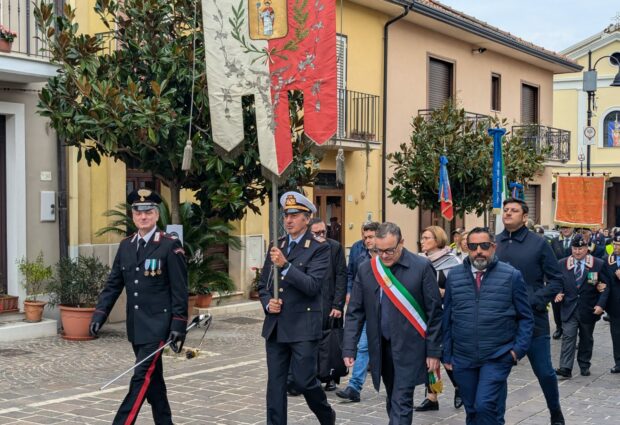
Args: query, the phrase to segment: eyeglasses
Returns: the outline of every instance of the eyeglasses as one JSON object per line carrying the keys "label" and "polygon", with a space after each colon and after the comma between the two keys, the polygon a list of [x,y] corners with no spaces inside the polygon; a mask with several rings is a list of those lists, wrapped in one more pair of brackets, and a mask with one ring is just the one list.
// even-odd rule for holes
{"label": "eyeglasses", "polygon": [[482,248],[482,250],[489,250],[493,244],[492,242],[473,243],[469,242],[471,243],[467,243],[467,246],[470,251],[476,251],[478,247]]}
{"label": "eyeglasses", "polygon": [[375,255],[381,256],[385,254],[387,256],[392,256],[397,252],[398,248],[398,243],[395,247],[383,250],[377,248],[373,248],[372,251]]}
{"label": "eyeglasses", "polygon": [[315,236],[324,236],[326,235],[326,231],[325,230],[321,230],[319,231],[315,231],[311,233]]}

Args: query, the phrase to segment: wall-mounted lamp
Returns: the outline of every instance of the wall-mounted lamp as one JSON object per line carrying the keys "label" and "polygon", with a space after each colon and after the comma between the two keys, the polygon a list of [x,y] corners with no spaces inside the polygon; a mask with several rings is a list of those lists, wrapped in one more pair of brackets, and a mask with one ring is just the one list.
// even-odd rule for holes
{"label": "wall-mounted lamp", "polygon": [[472,54],[482,54],[487,51],[487,49],[482,47],[479,48],[473,49],[472,50]]}

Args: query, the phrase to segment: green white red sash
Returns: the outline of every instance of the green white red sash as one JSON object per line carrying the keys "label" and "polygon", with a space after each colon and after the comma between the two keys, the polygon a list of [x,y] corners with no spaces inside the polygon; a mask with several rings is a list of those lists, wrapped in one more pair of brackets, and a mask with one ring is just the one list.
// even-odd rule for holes
{"label": "green white red sash", "polygon": [[427,326],[426,321],[426,315],[415,299],[405,287],[392,273],[390,269],[384,266],[378,256],[371,260],[371,265],[375,278],[383,290],[384,295],[387,295],[394,305],[414,327],[423,338],[425,338]]}

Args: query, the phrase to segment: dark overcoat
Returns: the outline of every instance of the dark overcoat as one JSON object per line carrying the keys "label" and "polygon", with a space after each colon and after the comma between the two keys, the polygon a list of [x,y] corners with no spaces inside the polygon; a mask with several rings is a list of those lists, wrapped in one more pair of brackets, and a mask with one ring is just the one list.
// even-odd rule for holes
{"label": "dark overcoat", "polygon": [[324,281],[324,289],[322,293],[323,301],[323,310],[322,315],[323,329],[327,329],[329,322],[329,314],[333,308],[342,312],[344,308],[347,282],[347,269],[345,257],[341,244],[333,239],[327,239],[326,241],[330,248],[330,268]]}
{"label": "dark overcoat", "polygon": [[[562,321],[568,321],[573,314],[577,314],[581,323],[593,323],[599,320],[601,316],[593,314],[593,309],[597,305],[605,309],[609,293],[610,282],[604,262],[599,258],[587,255],[585,259],[585,265],[582,277],[576,282],[574,271],[575,258],[571,256],[559,261],[560,268],[562,272],[564,280],[563,291],[564,297],[561,303],[561,315]],[[603,292],[599,292],[596,287],[596,283],[593,279],[589,278],[589,273],[596,273],[598,282],[605,283],[607,286]]]}
{"label": "dark overcoat", "polygon": [[620,279],[617,278],[616,271],[620,268],[618,265],[618,255],[613,254],[608,257],[606,265],[606,269],[609,280],[609,293],[606,306],[606,310],[612,318],[620,318]]}
{"label": "dark overcoat", "polygon": [[272,264],[269,253],[266,257],[258,288],[261,302],[266,315],[261,335],[267,340],[276,331],[277,342],[284,343],[319,340],[322,335],[322,289],[330,264],[330,247],[323,239],[319,240],[314,238],[308,230],[299,242],[287,256],[288,244],[288,235],[278,241],[278,247],[285,254],[290,265],[285,276],[280,276],[279,296],[282,301],[281,313],[277,314],[268,314],[267,309],[269,301],[273,296]]}
{"label": "dark overcoat", "polygon": [[[138,236],[135,234],[121,241],[109,276],[104,289],[100,295],[93,320],[103,324],[123,289],[127,291],[126,322],[128,340],[134,344],[156,343],[167,339],[171,330],[185,333],[188,316],[188,306],[187,271],[184,252],[180,241],[169,236],[165,233],[157,230],[146,245],[140,259],[137,255]],[[148,261],[150,271],[146,276],[145,269]]]}
{"label": "dark overcoat", "polygon": [[[427,316],[427,326],[426,339],[422,337],[409,321],[390,303],[388,313],[393,361],[395,369],[393,374],[405,377],[415,385],[425,384],[427,379],[426,357],[440,358],[442,354],[442,302],[433,267],[428,259],[414,254],[403,248],[402,255],[390,270],[416,300]],[[381,372],[381,319],[380,287],[374,276],[369,260],[360,264],[354,283],[345,320],[345,330],[343,346],[343,357],[355,357],[360,334],[365,320],[372,377],[375,389],[379,391]]]}

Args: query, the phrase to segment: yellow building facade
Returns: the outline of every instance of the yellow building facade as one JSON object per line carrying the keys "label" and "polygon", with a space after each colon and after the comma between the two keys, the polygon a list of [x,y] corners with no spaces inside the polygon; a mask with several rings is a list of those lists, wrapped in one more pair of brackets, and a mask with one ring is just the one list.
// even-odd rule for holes
{"label": "yellow building facade", "polygon": [[[576,61],[587,71],[590,67],[595,68],[597,75],[596,90],[592,110],[591,126],[595,129],[596,133],[591,142],[590,153],[591,171],[597,174],[608,173],[606,196],[607,204],[604,227],[620,227],[620,88],[611,86],[620,71],[620,22],[611,25],[602,31],[566,49],[562,53]],[[587,147],[588,139],[584,134],[584,130],[587,125],[588,97],[584,89],[583,79],[584,74],[580,72],[557,76],[554,80],[554,125],[569,129],[573,135],[570,154],[570,161],[562,167],[556,167],[552,170],[556,172],[578,174],[587,172]],[[545,211],[545,222],[553,224],[554,209],[553,205]]]}

